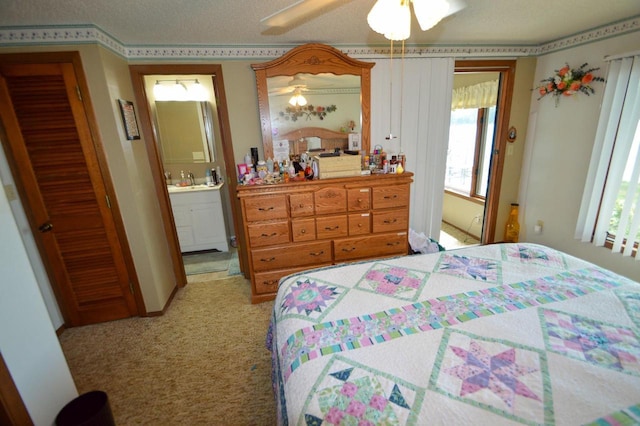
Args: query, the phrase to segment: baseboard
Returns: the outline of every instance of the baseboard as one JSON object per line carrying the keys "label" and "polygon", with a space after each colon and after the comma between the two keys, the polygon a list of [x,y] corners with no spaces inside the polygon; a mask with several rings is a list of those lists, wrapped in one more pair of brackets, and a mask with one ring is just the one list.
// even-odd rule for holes
{"label": "baseboard", "polygon": [[177,294],[178,288],[177,286],[174,286],[174,288],[166,303],[161,311],[155,311],[147,312],[145,316],[150,317],[160,316],[164,315],[171,304],[176,294]]}

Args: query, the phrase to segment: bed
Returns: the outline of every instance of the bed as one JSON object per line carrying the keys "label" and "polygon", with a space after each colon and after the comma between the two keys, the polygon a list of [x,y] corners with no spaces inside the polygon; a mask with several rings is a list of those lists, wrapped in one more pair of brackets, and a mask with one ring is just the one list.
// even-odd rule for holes
{"label": "bed", "polygon": [[490,245],[315,269],[281,279],[266,343],[272,354],[274,387],[280,424],[303,425],[506,424],[640,424],[640,284],[582,260],[544,246],[520,243]]}
{"label": "bed", "polygon": [[321,148],[314,151],[325,151],[332,152],[337,148],[344,150],[348,149],[349,134],[347,133],[333,131],[329,129],[316,127],[305,127],[303,128],[295,129],[280,135],[276,138],[289,140],[290,146],[290,155],[299,155],[309,150],[308,139],[313,138],[319,139]]}

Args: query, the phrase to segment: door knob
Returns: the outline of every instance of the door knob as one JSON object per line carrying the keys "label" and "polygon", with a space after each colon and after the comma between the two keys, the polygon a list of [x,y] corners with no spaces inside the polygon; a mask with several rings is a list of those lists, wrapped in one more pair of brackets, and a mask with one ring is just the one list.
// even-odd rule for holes
{"label": "door knob", "polygon": [[43,233],[51,231],[53,227],[53,224],[49,222],[47,222],[39,226],[38,230]]}

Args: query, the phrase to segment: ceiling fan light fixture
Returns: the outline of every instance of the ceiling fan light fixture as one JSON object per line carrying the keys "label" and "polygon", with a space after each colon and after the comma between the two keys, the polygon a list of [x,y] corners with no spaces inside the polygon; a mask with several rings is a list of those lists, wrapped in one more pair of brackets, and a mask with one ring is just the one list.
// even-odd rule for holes
{"label": "ceiling fan light fixture", "polygon": [[421,29],[425,31],[433,27],[449,14],[450,5],[447,0],[412,0],[414,12],[415,14]]}
{"label": "ceiling fan light fixture", "polygon": [[303,106],[307,105],[307,101],[305,97],[301,93],[300,89],[296,89],[293,96],[290,98],[289,103],[290,104],[295,107],[296,106]]}
{"label": "ceiling fan light fixture", "polygon": [[396,41],[405,40],[410,37],[411,21],[411,14],[409,6],[409,0],[377,0],[367,16],[367,20],[370,27],[375,31],[384,35],[387,39]]}

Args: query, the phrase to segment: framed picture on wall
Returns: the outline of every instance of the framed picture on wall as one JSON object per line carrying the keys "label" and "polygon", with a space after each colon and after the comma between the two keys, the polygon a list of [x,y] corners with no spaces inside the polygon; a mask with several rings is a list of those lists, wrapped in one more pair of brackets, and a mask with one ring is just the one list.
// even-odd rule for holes
{"label": "framed picture on wall", "polygon": [[118,99],[118,104],[120,108],[127,139],[130,140],[140,139],[140,135],[135,113],[134,106],[132,102],[120,99]]}

